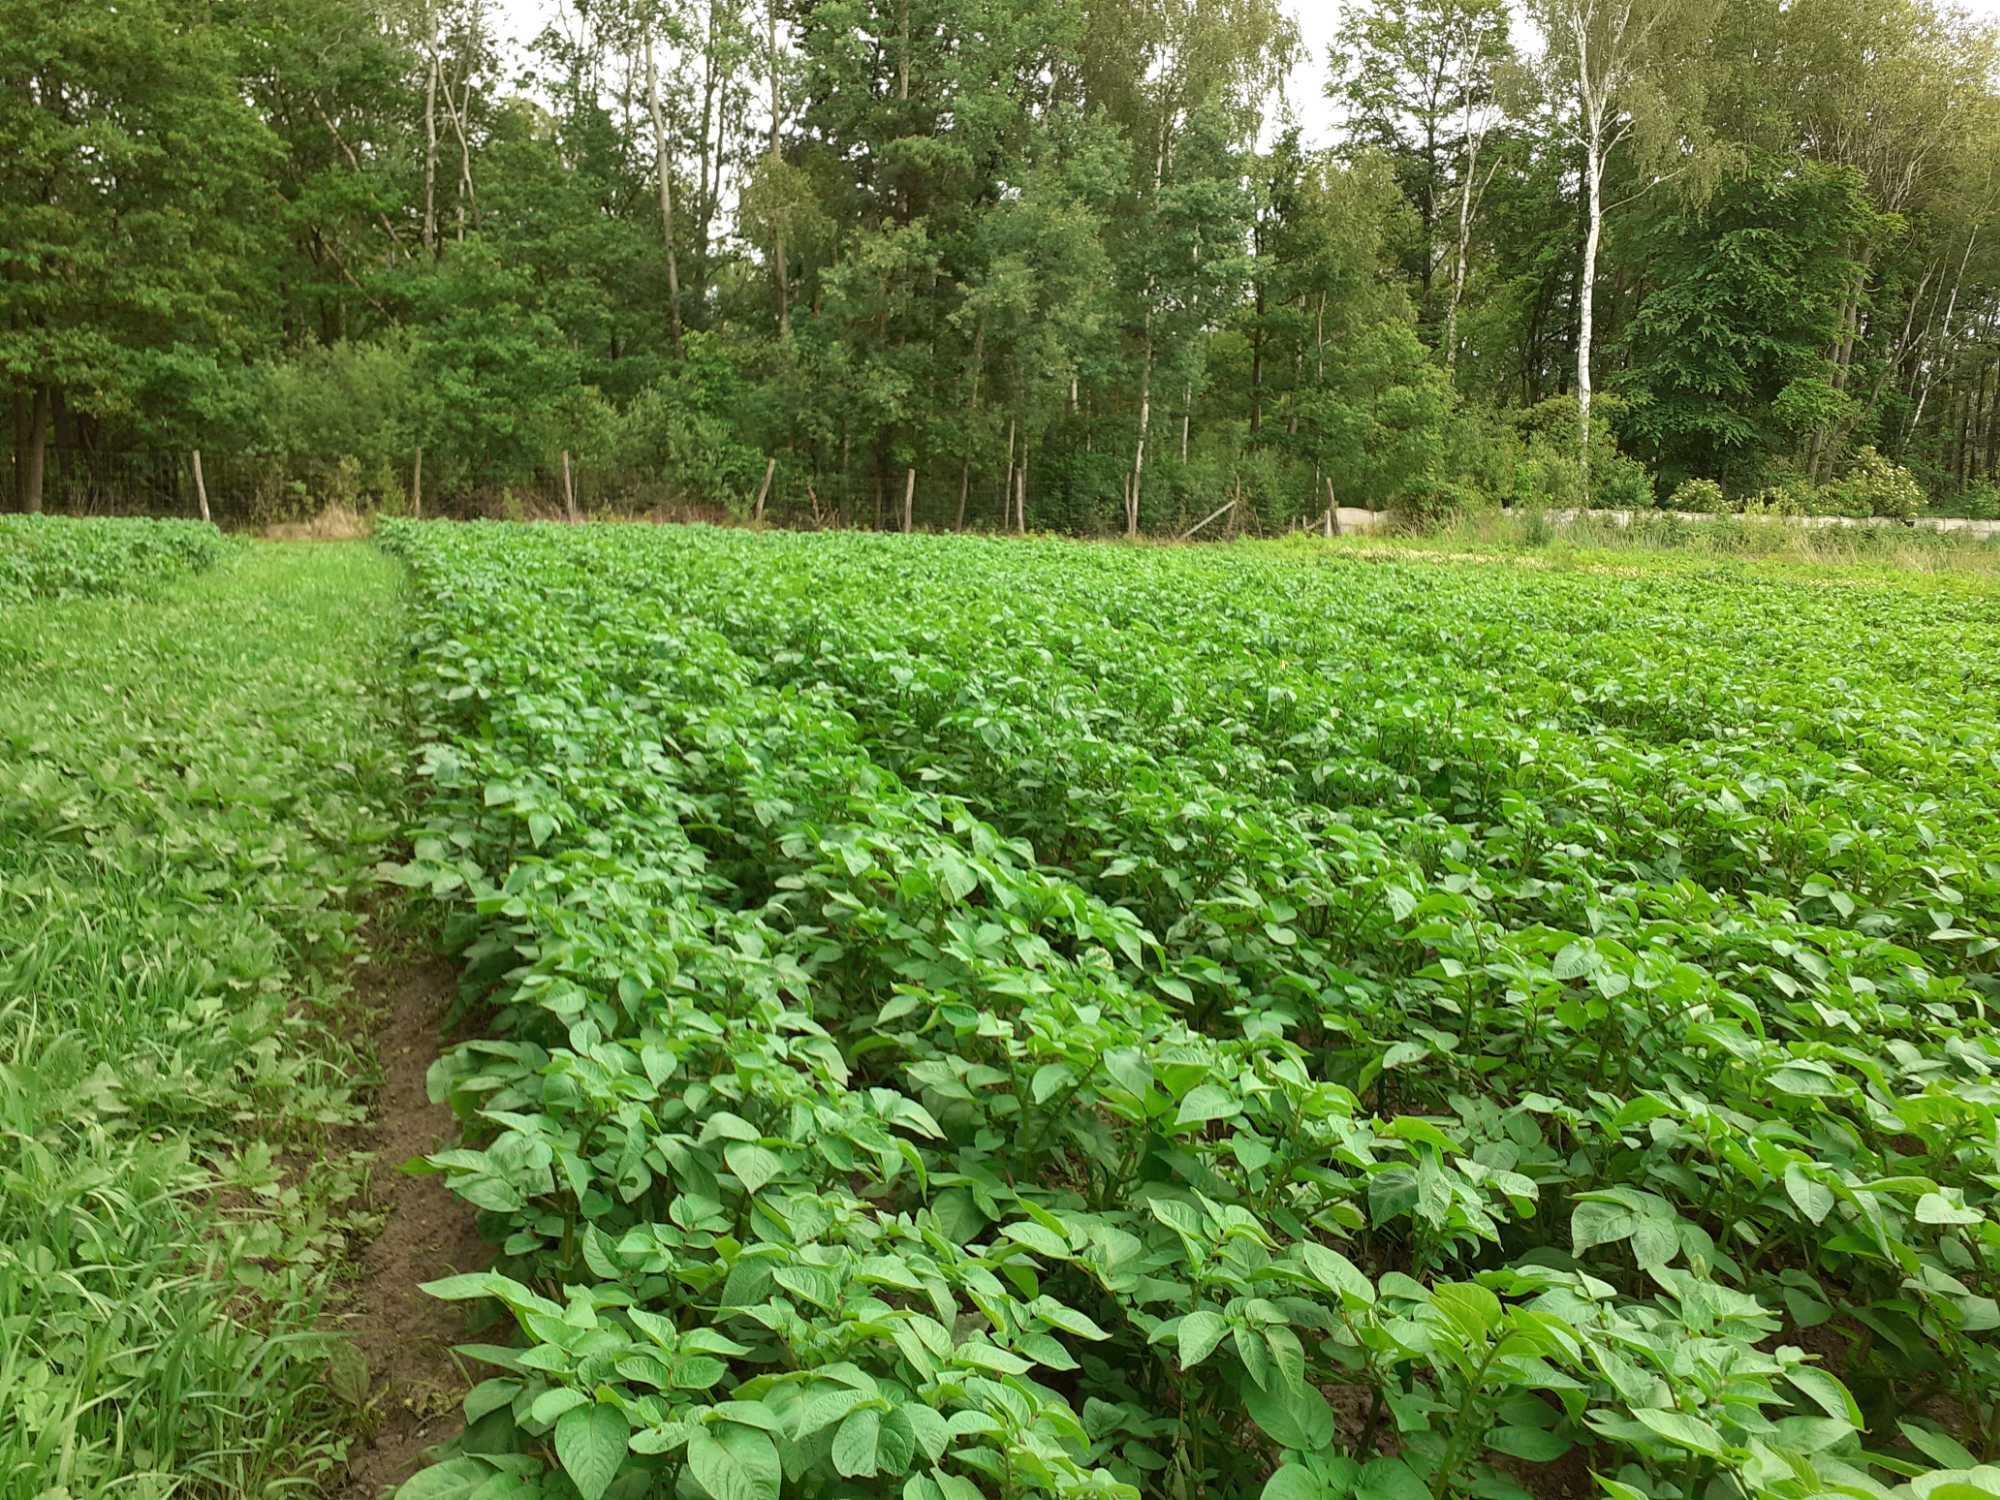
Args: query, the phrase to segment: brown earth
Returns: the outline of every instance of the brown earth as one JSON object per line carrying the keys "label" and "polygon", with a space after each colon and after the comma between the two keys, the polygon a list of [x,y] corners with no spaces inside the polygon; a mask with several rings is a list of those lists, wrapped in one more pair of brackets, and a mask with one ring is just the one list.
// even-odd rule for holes
{"label": "brown earth", "polygon": [[384,1227],[362,1256],[345,1327],[367,1366],[367,1436],[357,1440],[348,1460],[347,1500],[377,1500],[424,1465],[427,1452],[459,1430],[459,1400],[472,1383],[450,1349],[466,1337],[461,1309],[423,1294],[420,1285],[454,1273],[486,1269],[494,1253],[476,1234],[473,1209],[450,1195],[437,1177],[411,1177],[399,1171],[404,1162],[450,1146],[457,1136],[451,1111],[428,1102],[425,1073],[446,1043],[444,1024],[456,987],[455,969],[441,959],[399,955],[390,943],[377,949],[379,962],[358,967],[353,978],[361,1008],[376,1018],[373,1039],[382,1076],[365,1145],[377,1158],[370,1186],[371,1208],[385,1215]]}

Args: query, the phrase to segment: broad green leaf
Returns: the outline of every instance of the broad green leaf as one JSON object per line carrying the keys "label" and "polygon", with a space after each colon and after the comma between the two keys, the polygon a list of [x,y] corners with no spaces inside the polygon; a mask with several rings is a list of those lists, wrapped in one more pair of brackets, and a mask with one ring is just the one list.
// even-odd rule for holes
{"label": "broad green leaf", "polygon": [[832,1447],[832,1458],[837,1471],[845,1477],[854,1478],[874,1477],[878,1467],[878,1448],[882,1422],[880,1411],[868,1408],[854,1411],[844,1419],[835,1436]]}
{"label": "broad green leaf", "polygon": [[1722,1457],[1725,1446],[1722,1436],[1708,1421],[1682,1412],[1650,1409],[1634,1409],[1632,1416],[1663,1440],[1673,1445],[1711,1457]]}
{"label": "broad green leaf", "polygon": [[1242,1107],[1240,1101],[1226,1089],[1214,1084],[1203,1084],[1194,1089],[1181,1101],[1176,1117],[1176,1128],[1208,1123],[1220,1119],[1231,1118],[1241,1113]]}
{"label": "broad green leaf", "polygon": [[625,1412],[611,1405],[589,1405],[568,1410],[555,1424],[554,1448],[564,1471],[585,1500],[600,1500],[624,1463],[631,1431]]}
{"label": "broad green leaf", "polygon": [[687,1451],[689,1473],[712,1500],[777,1500],[781,1490],[782,1472],[777,1452],[770,1437],[761,1430],[725,1422],[696,1433],[689,1441]]}
{"label": "broad green leaf", "polygon": [[755,1143],[733,1142],[724,1148],[724,1158],[730,1170],[742,1184],[746,1192],[754,1196],[763,1187],[784,1171],[783,1161],[773,1152]]}
{"label": "broad green leaf", "polygon": [[1821,1223],[1835,1206],[1835,1195],[1831,1189],[1811,1178],[1800,1164],[1794,1162],[1787,1166],[1784,1175],[1784,1183],[1787,1194],[1805,1217],[1815,1225]]}
{"label": "broad green leaf", "polygon": [[1329,1500],[1330,1492],[1312,1472],[1299,1463],[1286,1463],[1274,1472],[1261,1491],[1259,1500]]}
{"label": "broad green leaf", "polygon": [[1363,1465],[1354,1490],[1355,1500],[1424,1500],[1430,1493],[1428,1486],[1406,1462],[1392,1458],[1379,1458]]}
{"label": "broad green leaf", "polygon": [[1629,1238],[1638,1227],[1639,1218],[1631,1209],[1616,1204],[1588,1201],[1577,1205],[1573,1212],[1571,1226],[1572,1252],[1579,1256],[1596,1247]]}
{"label": "broad green leaf", "polygon": [[1246,1383],[1242,1393],[1246,1408],[1259,1428],[1282,1447],[1305,1453],[1316,1453],[1332,1442],[1334,1433],[1333,1413],[1325,1397],[1314,1387],[1275,1383],[1275,1389],[1262,1389]]}
{"label": "broad green leaf", "polygon": [[1176,1333],[1180,1368],[1185,1371],[1205,1360],[1228,1332],[1228,1326],[1223,1317],[1212,1311],[1200,1310],[1181,1317]]}

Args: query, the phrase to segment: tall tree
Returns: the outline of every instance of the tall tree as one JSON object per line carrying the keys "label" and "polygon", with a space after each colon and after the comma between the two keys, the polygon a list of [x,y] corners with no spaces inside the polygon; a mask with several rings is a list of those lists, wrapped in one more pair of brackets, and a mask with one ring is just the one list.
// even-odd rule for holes
{"label": "tall tree", "polygon": [[[1506,0],[1363,0],[1345,9],[1341,29],[1331,51],[1329,93],[1346,114],[1349,148],[1371,148],[1387,153],[1418,216],[1420,232],[1409,266],[1421,286],[1421,304],[1427,321],[1454,321],[1478,187],[1479,156],[1494,119],[1498,75],[1512,56]],[[1453,294],[1442,314],[1436,309],[1435,287],[1441,273]]]}
{"label": "tall tree", "polygon": [[0,12],[0,244],[0,367],[11,389],[15,421],[16,503],[25,510],[42,509],[46,445],[52,423],[123,419],[159,438],[181,437],[217,416],[243,357],[271,339],[269,280],[278,247],[264,187],[278,164],[279,142],[251,104],[239,64],[243,34],[222,26],[213,7],[195,0],[85,0],[50,8],[31,0],[6,0]]}
{"label": "tall tree", "polygon": [[1564,100],[1570,128],[1581,151],[1586,224],[1578,278],[1576,355],[1577,453],[1587,487],[1592,428],[1594,315],[1598,258],[1603,239],[1606,173],[1613,153],[1630,141],[1638,150],[1641,189],[1669,175],[1684,175],[1697,187],[1703,97],[1702,45],[1719,0],[1533,0],[1530,10],[1546,38],[1545,70],[1551,92]]}

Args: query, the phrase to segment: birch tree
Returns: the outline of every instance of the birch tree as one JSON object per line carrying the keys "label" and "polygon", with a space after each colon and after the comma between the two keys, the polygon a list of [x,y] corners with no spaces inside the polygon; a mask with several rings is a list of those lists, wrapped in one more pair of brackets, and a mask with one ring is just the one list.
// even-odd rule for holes
{"label": "birch tree", "polygon": [[[1409,264],[1421,288],[1420,303],[1428,326],[1455,325],[1458,301],[1462,298],[1474,214],[1483,182],[1479,174],[1485,140],[1497,121],[1497,77],[1512,55],[1506,0],[1365,0],[1348,8],[1334,48],[1328,92],[1348,117],[1347,147],[1383,150],[1396,165],[1398,179],[1417,214],[1421,234]],[[1454,338],[1440,335],[1439,348],[1451,362]],[[1444,309],[1437,312],[1439,278],[1445,282]]]}
{"label": "birch tree", "polygon": [[1544,62],[1551,91],[1568,102],[1569,127],[1580,150],[1586,222],[1578,278],[1575,389],[1578,427],[1577,452],[1586,495],[1591,438],[1596,281],[1606,213],[1606,171],[1613,154],[1629,143],[1637,149],[1641,191],[1674,176],[1698,187],[1702,154],[1700,44],[1718,8],[1718,0],[1535,0],[1530,10],[1548,42]]}

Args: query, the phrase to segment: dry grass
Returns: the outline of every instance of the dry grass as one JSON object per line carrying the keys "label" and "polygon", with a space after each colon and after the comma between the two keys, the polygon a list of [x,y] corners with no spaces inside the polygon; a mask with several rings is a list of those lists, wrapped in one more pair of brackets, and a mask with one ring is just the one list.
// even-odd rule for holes
{"label": "dry grass", "polygon": [[372,518],[364,516],[345,505],[337,503],[327,506],[309,520],[274,524],[263,528],[260,534],[264,539],[278,541],[350,541],[366,539],[374,531]]}

